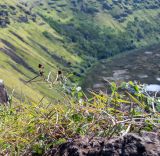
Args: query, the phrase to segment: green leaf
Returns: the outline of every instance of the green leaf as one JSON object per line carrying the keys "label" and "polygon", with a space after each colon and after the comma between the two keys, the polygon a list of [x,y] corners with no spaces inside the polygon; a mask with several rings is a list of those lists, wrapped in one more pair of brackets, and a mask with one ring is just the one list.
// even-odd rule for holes
{"label": "green leaf", "polygon": [[139,92],[139,88],[136,84],[134,87],[135,91]]}
{"label": "green leaf", "polygon": [[131,93],[126,92],[133,101],[134,102],[140,106],[141,108],[145,108],[145,105],[137,100],[135,97],[130,94]]}
{"label": "green leaf", "polygon": [[80,122],[83,118],[84,117],[80,114],[73,114],[72,116],[72,120],[75,122]]}

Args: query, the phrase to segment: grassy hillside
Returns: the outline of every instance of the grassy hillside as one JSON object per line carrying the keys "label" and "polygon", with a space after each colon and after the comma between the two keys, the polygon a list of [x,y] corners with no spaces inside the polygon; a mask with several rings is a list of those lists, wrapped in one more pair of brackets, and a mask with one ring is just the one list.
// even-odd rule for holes
{"label": "grassy hillside", "polygon": [[[10,13],[8,13],[9,15],[10,24],[0,29],[0,42],[1,40],[0,49],[0,56],[1,54],[0,60],[1,64],[0,73],[0,78],[5,80],[6,85],[11,89],[15,89],[16,95],[20,97],[22,93],[23,94],[33,99],[40,98],[44,95],[51,97],[56,94],[57,96],[57,92],[53,90],[52,92],[46,92],[48,87],[47,85],[43,84],[42,85],[35,83],[32,85],[26,85],[24,82],[35,76],[38,72],[38,64],[40,63],[44,64],[45,68],[46,76],[50,70],[55,75],[58,69],[65,67],[69,62],[73,64],[82,62],[81,58],[72,54],[66,49],[63,46],[63,37],[61,36],[53,29],[39,17],[37,17],[35,22],[30,19],[34,15],[29,15],[27,22],[17,22],[20,16],[27,16],[17,5],[16,8],[16,15],[13,15],[9,12],[13,2],[12,3],[8,2],[10,3],[6,5],[8,7],[3,9]],[[50,38],[45,37],[45,33],[49,34]]]}
{"label": "grassy hillside", "polygon": [[60,96],[60,93],[54,89],[49,90],[47,84],[38,83],[28,84],[26,85],[25,80],[28,80],[36,75],[38,71],[38,64],[41,63],[45,65],[45,74],[46,76],[51,70],[55,78],[58,68],[68,73],[72,72],[75,76],[73,80],[79,80],[86,73],[86,69],[90,68],[92,64],[95,60],[109,57],[118,53],[150,44],[157,43],[160,41],[160,19],[160,2],[157,0],[140,1],[136,0],[126,1],[107,0],[103,1],[99,0],[63,0],[59,1],[47,0],[0,0],[0,79],[4,79],[9,91],[15,89],[16,100],[23,96],[22,95],[33,100],[41,99],[44,95],[51,98]]}

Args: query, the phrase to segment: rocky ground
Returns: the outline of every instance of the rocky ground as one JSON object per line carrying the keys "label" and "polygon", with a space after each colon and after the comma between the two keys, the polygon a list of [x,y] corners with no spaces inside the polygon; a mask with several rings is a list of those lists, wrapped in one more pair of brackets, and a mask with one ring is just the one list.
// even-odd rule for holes
{"label": "rocky ground", "polygon": [[80,137],[68,142],[63,144],[56,148],[51,149],[50,151],[45,154],[45,156],[160,156],[160,135],[156,133],[153,133],[143,132],[140,134],[128,134],[122,137],[119,137],[113,138],[109,140],[105,138],[96,137],[91,139],[88,137]]}

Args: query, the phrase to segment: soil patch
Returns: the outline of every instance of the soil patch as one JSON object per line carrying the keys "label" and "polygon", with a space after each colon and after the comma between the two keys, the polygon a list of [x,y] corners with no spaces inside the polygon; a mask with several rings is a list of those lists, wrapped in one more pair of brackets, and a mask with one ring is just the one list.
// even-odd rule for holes
{"label": "soil patch", "polygon": [[63,144],[56,148],[51,149],[51,150],[46,153],[45,156],[160,156],[160,138],[159,134],[155,133],[142,132],[141,134],[128,134],[122,137],[116,137],[109,140],[107,138],[95,137],[91,139],[88,137],[80,137],[68,142]]}

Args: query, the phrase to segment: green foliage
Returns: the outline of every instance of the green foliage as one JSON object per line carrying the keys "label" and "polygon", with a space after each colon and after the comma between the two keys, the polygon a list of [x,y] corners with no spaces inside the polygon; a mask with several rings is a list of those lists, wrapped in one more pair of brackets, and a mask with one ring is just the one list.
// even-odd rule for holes
{"label": "green foliage", "polygon": [[[44,63],[46,77],[51,66],[55,77],[58,68],[62,68],[74,73],[79,78],[73,78],[73,81],[80,80],[88,66],[90,67],[97,59],[107,58],[121,52],[149,44],[160,42],[159,29],[159,14],[157,0],[150,0],[139,2],[134,1],[117,1],[117,3],[112,1],[102,1],[98,0],[94,1],[89,1],[77,0],[73,5],[73,1],[58,0],[53,3],[47,3],[50,1],[44,1],[40,4],[36,0],[19,3],[17,0],[1,0],[0,4],[6,5],[5,9],[0,9],[0,11],[7,11],[6,17],[11,23],[5,28],[0,30],[0,35],[3,42],[0,39],[0,59],[1,65],[0,72],[1,78],[5,80],[7,87],[15,87],[16,97],[11,96],[10,101],[22,98],[22,89],[26,96],[37,101],[43,95],[52,98],[56,97],[56,99],[52,104],[48,104],[48,100],[37,102],[15,102],[10,106],[0,106],[0,149],[2,155],[21,155],[25,153],[31,153],[37,155],[41,155],[52,146],[55,146],[64,142],[69,138],[79,135],[86,135],[110,137],[114,135],[120,135],[126,131],[131,122],[134,129],[129,131],[133,132],[137,129],[153,130],[159,126],[159,119],[160,103],[158,97],[150,98],[142,91],[143,87],[131,82],[124,84],[125,92],[118,90],[123,88],[113,83],[111,84],[112,95],[97,94],[93,93],[91,98],[87,98],[83,92],[76,87],[72,88],[67,88],[66,92],[61,94],[61,89],[60,91],[56,88],[48,91],[48,85],[40,85],[41,81],[27,86],[24,81],[34,77],[37,71],[37,64]],[[28,17],[28,23],[19,23],[18,20],[21,15]],[[145,124],[140,127],[136,125],[140,123],[134,122],[137,117]],[[15,61],[12,57],[9,59],[9,53],[23,61],[21,62]],[[151,108],[155,102],[156,112]],[[32,20],[34,13],[37,17],[35,21]],[[66,62],[69,62],[70,66],[66,68]],[[66,93],[71,91],[71,95],[66,95]],[[28,12],[30,7],[33,12]]]}
{"label": "green foliage", "polygon": [[138,41],[139,42],[144,39],[151,38],[153,34],[156,36],[157,41],[159,41],[159,39],[158,34],[160,33],[159,24],[160,24],[159,20],[156,22],[151,24],[150,22],[142,20],[139,20],[139,18],[135,18],[133,22],[129,22],[127,26],[127,30],[130,35],[131,33],[131,36],[133,39]]}
{"label": "green foliage", "polygon": [[114,29],[110,28],[101,28],[96,24],[89,20],[90,21],[79,21],[78,24],[73,23],[65,24],[55,21],[51,18],[42,17],[50,24],[50,26],[53,28],[59,33],[65,37],[68,45],[73,44],[74,46],[74,51],[81,56],[86,55],[98,58],[99,59],[107,58],[116,54],[120,52],[124,52],[124,51],[133,49],[135,47],[132,40],[131,41],[130,36],[125,33],[119,32],[115,32]]}
{"label": "green foliage", "polygon": [[[21,91],[21,87],[25,93],[27,98],[32,98],[32,95],[37,98],[42,96],[42,94],[53,99],[55,95],[58,96],[57,92],[52,93],[48,92],[46,88],[39,85],[34,85],[26,86],[24,82],[29,78],[34,77],[37,70],[37,65],[42,62],[45,66],[45,73],[48,74],[50,66],[55,74],[58,67],[66,71],[72,72],[75,76],[71,81],[73,82],[82,80],[90,67],[95,63],[97,59],[101,59],[110,57],[119,53],[143,46],[160,42],[159,29],[159,3],[155,0],[150,0],[139,2],[131,0],[132,1],[101,1],[97,0],[81,1],[76,0],[72,1],[67,0],[55,1],[47,0],[38,1],[34,0],[30,1],[6,0],[1,0],[0,3],[1,7],[0,11],[2,15],[1,24],[6,23],[6,27],[0,29],[0,54],[0,59],[1,65],[6,68],[0,68],[1,79],[4,79],[9,90],[15,89],[16,98],[20,99]],[[9,56],[10,53],[15,55],[14,56]],[[10,77],[14,77],[11,81]],[[19,58],[18,60],[14,58]]]}
{"label": "green foliage", "polygon": [[[159,117],[158,108],[155,113],[150,105],[150,101],[144,100],[149,98],[143,91],[143,85],[138,85],[132,82],[124,84],[118,86],[114,83],[111,84],[112,92],[110,95],[98,94],[91,92],[92,96],[89,98],[85,95],[79,86],[72,89],[71,95],[64,95],[65,101],[56,103],[48,104],[42,100],[36,103],[31,102],[19,103],[15,105],[7,106],[0,106],[0,121],[1,125],[0,130],[0,146],[1,154],[7,154],[5,153],[20,155],[26,154],[41,155],[47,150],[54,146],[58,145],[65,142],[69,139],[74,137],[78,135],[84,135],[99,136],[111,138],[112,136],[119,135],[123,135],[129,132],[138,132],[142,130],[150,131],[159,129]],[[145,110],[144,105],[149,105],[149,112]],[[128,132],[128,127],[131,123],[132,127]],[[152,99],[156,102],[157,98]]]}

